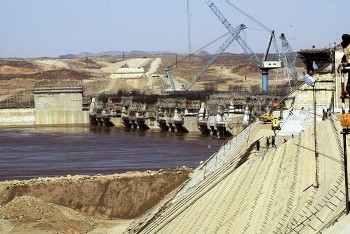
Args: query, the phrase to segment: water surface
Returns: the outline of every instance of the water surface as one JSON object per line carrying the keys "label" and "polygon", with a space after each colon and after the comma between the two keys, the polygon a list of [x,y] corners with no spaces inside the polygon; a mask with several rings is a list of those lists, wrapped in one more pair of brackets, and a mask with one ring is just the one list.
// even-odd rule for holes
{"label": "water surface", "polygon": [[81,174],[86,175],[120,173],[130,171],[157,170],[163,168],[174,168],[182,166],[194,167],[198,166],[199,162],[207,159],[218,147],[224,140],[211,136],[203,136],[199,134],[189,133],[185,134],[172,132],[150,131],[128,131],[122,128],[91,126],[52,126],[48,127],[22,127],[0,128],[0,180],[17,179],[28,179],[37,177],[71,175]]}

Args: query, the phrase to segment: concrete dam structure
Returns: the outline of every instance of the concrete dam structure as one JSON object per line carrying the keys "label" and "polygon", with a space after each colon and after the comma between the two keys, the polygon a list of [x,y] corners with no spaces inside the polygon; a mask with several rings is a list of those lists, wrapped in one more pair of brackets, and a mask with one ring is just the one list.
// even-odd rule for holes
{"label": "concrete dam structure", "polygon": [[34,88],[34,100],[35,106],[34,110],[35,116],[35,125],[51,125],[74,124],[84,124],[89,122],[88,117],[88,113],[83,107],[83,85],[69,86],[59,86],[39,86]]}
{"label": "concrete dam structure", "polygon": [[[341,137],[344,126],[340,119],[339,96],[333,94],[339,90],[339,82],[341,75],[335,72],[334,67],[329,71],[317,73],[317,81],[312,89],[305,83],[289,95],[285,106],[282,111],[281,130],[273,132],[270,125],[257,121],[250,125],[224,145],[204,162],[200,162],[193,174],[177,191],[162,202],[128,229],[128,233],[318,233],[349,233],[349,220],[348,173],[346,169],[350,164],[345,155],[349,155],[349,149],[346,145],[346,136]],[[305,53],[306,60],[319,62],[323,52],[314,51]],[[327,115],[323,114],[327,108]],[[271,146],[271,139],[275,140]]]}
{"label": "concrete dam structure", "polygon": [[0,110],[0,126],[22,126],[45,125],[62,125],[85,124],[89,123],[89,112],[90,99],[88,99],[83,97],[83,86],[79,84],[66,84],[62,85],[39,85],[34,87],[33,92],[34,105],[22,107],[15,107],[9,106]]}

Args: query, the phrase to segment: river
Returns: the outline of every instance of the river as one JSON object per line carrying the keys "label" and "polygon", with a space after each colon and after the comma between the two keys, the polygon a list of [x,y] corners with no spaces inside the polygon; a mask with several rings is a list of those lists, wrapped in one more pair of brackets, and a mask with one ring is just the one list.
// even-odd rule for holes
{"label": "river", "polygon": [[40,177],[75,175],[90,175],[120,173],[132,171],[157,170],[163,168],[174,168],[184,166],[194,168],[198,166],[200,162],[206,160],[226,139],[218,139],[214,136],[203,136],[198,133],[183,133],[154,131],[129,131],[122,128],[93,126],[51,126],[47,127],[18,127],[0,128],[0,180],[25,179]]}

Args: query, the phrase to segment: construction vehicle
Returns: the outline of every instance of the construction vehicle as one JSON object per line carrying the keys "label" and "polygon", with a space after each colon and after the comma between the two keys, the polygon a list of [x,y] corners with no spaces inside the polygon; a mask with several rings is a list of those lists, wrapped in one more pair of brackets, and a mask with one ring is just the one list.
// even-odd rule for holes
{"label": "construction vehicle", "polygon": [[[266,123],[269,122],[273,122],[274,119],[280,120],[283,119],[283,110],[285,106],[285,102],[283,101],[289,96],[287,96],[278,101],[273,103],[271,108],[268,113],[265,113],[260,116],[259,117],[259,121]],[[280,112],[280,114],[278,118],[275,118],[273,114],[273,113],[275,110],[279,110]]]}
{"label": "construction vehicle", "polygon": [[268,122],[272,122],[273,118],[272,114],[268,113],[264,113],[263,115],[259,116],[259,121],[266,123]]}
{"label": "construction vehicle", "polygon": [[278,119],[277,118],[273,118],[272,123],[272,128],[271,126],[272,130],[276,131],[277,130],[281,130],[280,123]]}

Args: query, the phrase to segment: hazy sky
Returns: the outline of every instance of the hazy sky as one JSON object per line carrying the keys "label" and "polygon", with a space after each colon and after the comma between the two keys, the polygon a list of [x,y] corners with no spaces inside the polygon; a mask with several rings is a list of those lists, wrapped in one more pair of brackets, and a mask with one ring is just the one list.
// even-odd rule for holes
{"label": "hazy sky", "polygon": [[[0,11],[0,57],[41,57],[45,56],[54,57],[64,54],[72,53],[89,52],[95,53],[114,50],[123,51],[139,50],[152,51],[167,51],[186,54],[194,51],[219,37],[227,31],[208,6],[205,0],[1,0]],[[294,51],[310,48],[313,44],[318,48],[333,46],[333,42],[340,43],[342,33],[350,33],[350,20],[349,16],[350,0],[231,0],[232,3],[270,29],[274,29],[277,39],[281,33],[285,34]],[[236,26],[242,23],[248,27],[240,34],[254,52],[264,52],[270,33],[251,20],[240,13],[224,0],[213,0],[232,25]],[[235,41],[228,50],[239,53],[244,52]],[[222,44],[222,40],[204,50],[213,52]]]}

